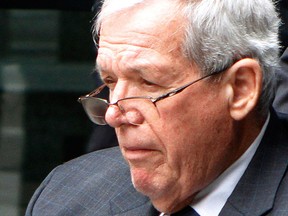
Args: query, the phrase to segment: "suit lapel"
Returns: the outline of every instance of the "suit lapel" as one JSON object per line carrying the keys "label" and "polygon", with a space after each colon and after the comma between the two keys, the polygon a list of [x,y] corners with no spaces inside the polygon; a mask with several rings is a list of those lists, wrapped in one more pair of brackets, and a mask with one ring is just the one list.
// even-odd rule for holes
{"label": "suit lapel", "polygon": [[261,215],[270,210],[273,206],[273,205],[277,190],[287,168],[288,149],[287,146],[287,132],[278,120],[276,114],[272,110],[270,122],[263,138],[250,164],[223,208],[220,214],[222,216],[239,215]]}
{"label": "suit lapel", "polygon": [[282,56],[281,55],[281,60],[287,63],[288,63],[288,48],[286,48],[286,49]]}

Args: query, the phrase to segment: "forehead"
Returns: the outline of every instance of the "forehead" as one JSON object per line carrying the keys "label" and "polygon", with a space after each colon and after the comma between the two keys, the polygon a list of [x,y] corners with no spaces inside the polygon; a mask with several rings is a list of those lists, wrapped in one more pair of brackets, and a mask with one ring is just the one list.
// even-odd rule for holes
{"label": "forehead", "polygon": [[105,36],[110,35],[110,36],[117,35],[133,33],[133,32],[147,35],[151,35],[158,36],[161,34],[161,40],[171,36],[177,32],[184,24],[183,19],[177,12],[178,5],[176,0],[153,0],[149,1],[135,1],[138,2],[128,7],[119,7],[119,10],[111,9],[112,10],[107,9],[103,11],[104,16],[100,16],[101,22],[101,36]]}
{"label": "forehead", "polygon": [[128,49],[134,51],[138,49],[145,50],[155,50],[163,54],[169,53],[173,55],[179,55],[181,48],[184,31],[183,30],[184,22],[182,17],[177,14],[177,5],[175,0],[172,1],[168,0],[160,0],[154,1],[149,1],[149,4],[145,1],[122,10],[120,12],[116,12],[104,18],[101,23],[101,31],[99,43],[99,53],[109,50],[118,53]]}

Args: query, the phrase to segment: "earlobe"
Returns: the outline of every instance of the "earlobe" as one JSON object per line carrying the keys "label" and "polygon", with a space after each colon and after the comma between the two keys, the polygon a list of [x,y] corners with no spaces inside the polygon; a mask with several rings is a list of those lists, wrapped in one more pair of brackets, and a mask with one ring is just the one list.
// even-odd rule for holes
{"label": "earlobe", "polygon": [[241,120],[247,116],[256,106],[259,99],[261,93],[262,83],[262,72],[261,68],[259,64],[255,59],[243,59],[237,62],[229,69],[228,74],[229,77],[228,86],[230,90],[229,97],[229,108],[231,117],[236,120]]}

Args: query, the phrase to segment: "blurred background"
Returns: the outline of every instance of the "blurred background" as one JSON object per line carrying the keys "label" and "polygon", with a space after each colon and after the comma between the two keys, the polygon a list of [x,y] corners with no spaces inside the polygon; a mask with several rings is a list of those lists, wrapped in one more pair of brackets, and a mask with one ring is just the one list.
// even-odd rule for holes
{"label": "blurred background", "polygon": [[[113,134],[106,135],[110,129],[97,129],[87,118],[81,105],[76,102],[78,97],[89,92],[99,84],[97,77],[93,73],[96,52],[91,35],[91,27],[93,18],[100,4],[98,1],[88,0],[58,0],[54,2],[50,0],[0,0],[0,7],[0,216],[18,216],[23,215],[28,202],[36,188],[53,168],[64,162],[99,148],[92,145],[96,143],[111,143],[116,140]],[[284,21],[288,17],[287,0],[279,2],[279,10]],[[288,45],[288,35],[287,24],[283,24],[281,28],[281,40],[284,47]],[[110,139],[102,140],[103,136]]]}
{"label": "blurred background", "polygon": [[69,0],[65,1],[58,0],[57,3],[52,1],[6,1],[0,0],[0,7],[0,216],[18,216],[23,215],[28,202],[35,189],[47,174],[56,166],[66,161],[85,153],[90,135],[92,131],[92,123],[90,123],[77,99],[81,95],[88,93],[97,85],[97,79],[91,75],[94,68],[95,56],[95,49],[91,35],[91,26],[94,13],[91,9],[94,2],[90,1]]}

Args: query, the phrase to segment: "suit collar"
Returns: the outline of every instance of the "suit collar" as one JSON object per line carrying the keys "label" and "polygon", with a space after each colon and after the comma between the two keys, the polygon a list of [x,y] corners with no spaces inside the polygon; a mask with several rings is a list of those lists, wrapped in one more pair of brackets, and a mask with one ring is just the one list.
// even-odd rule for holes
{"label": "suit collar", "polygon": [[287,168],[288,148],[286,143],[288,139],[287,136],[287,132],[273,110],[271,113],[271,118],[266,131],[262,140],[253,158],[244,174],[237,185],[235,189],[219,215],[261,215],[271,209],[273,205],[277,190]]}
{"label": "suit collar", "polygon": [[287,63],[288,63],[288,48],[286,48],[286,49],[282,56],[281,55],[281,60]]}

